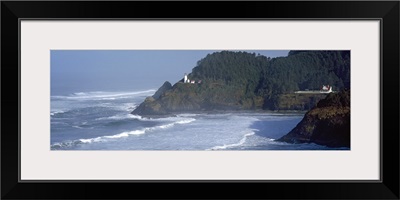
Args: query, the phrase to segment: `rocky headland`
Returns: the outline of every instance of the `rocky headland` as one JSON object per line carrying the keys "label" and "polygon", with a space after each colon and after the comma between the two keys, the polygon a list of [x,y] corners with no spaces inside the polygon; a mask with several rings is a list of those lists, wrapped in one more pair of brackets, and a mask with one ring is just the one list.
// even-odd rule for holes
{"label": "rocky headland", "polygon": [[293,91],[320,88],[322,84],[329,82],[336,88],[349,87],[349,51],[291,51],[287,57],[272,58],[245,52],[222,51],[208,55],[197,62],[197,66],[186,76],[192,82],[186,82],[182,79],[173,85],[166,81],[152,97],[148,97],[131,113],[143,116],[162,116],[182,112],[217,111],[253,111],[257,110],[278,111],[307,111],[315,105],[328,94],[297,94]]}
{"label": "rocky headland", "polygon": [[346,90],[338,93],[331,93],[324,99],[318,102],[317,106],[307,112],[299,124],[291,131],[286,135],[278,139],[277,141],[292,143],[314,143],[331,147],[350,147],[350,90]]}

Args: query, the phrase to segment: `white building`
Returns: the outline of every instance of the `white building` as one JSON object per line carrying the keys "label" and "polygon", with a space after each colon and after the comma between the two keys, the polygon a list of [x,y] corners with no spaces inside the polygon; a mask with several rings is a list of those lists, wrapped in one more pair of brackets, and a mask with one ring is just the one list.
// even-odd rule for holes
{"label": "white building", "polygon": [[326,87],[324,84],[321,90],[321,93],[329,93],[334,92],[332,90],[332,86],[328,85]]}

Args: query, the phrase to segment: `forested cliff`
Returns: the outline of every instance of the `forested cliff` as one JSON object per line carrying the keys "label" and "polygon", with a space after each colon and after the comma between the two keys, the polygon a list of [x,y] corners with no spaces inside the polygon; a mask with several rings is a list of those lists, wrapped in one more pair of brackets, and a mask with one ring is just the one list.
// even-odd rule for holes
{"label": "forested cliff", "polygon": [[318,90],[323,85],[331,85],[337,91],[350,87],[350,51],[290,51],[287,57],[270,58],[259,54],[243,52],[224,51],[211,54],[200,60],[187,77],[196,83],[184,83],[181,79],[170,88],[169,84],[164,84],[163,90],[158,92],[155,96],[148,98],[132,113],[142,115],[162,115],[176,112],[214,110],[253,110],[257,109],[272,110],[309,110],[320,100],[326,97],[323,95],[293,94],[298,90]]}

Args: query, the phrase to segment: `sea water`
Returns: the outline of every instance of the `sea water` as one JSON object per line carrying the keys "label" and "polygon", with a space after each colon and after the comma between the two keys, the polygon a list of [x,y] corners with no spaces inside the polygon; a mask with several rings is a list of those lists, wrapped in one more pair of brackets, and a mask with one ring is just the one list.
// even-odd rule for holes
{"label": "sea water", "polygon": [[158,118],[147,118],[130,114],[146,97],[155,94],[155,89],[119,92],[99,91],[70,93],[68,94],[51,96],[51,133],[50,150],[57,150],[329,150],[334,149],[314,144],[291,144],[275,141],[290,131],[300,122],[305,114],[256,113],[251,112],[199,113],[183,113],[172,117]]}

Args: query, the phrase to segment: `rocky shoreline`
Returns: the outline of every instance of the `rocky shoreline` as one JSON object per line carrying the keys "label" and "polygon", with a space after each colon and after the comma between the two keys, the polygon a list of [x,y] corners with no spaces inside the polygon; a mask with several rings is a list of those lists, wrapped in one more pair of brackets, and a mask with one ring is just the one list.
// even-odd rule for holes
{"label": "rocky shoreline", "polygon": [[257,113],[274,114],[278,113],[293,114],[304,114],[304,117],[298,125],[286,135],[276,141],[292,143],[314,143],[331,147],[350,147],[350,90],[328,94],[325,99],[320,100],[316,106],[307,112],[299,110],[289,110],[277,111],[258,109],[232,109],[226,108],[202,109],[200,107],[189,107],[189,109],[175,110],[172,109],[168,110],[168,105],[163,104],[162,98],[166,97],[166,93],[173,88],[168,81],[152,96],[147,97],[145,101],[136,108],[131,114],[139,115],[146,118],[156,118],[175,117],[180,114],[214,114],[237,113]]}
{"label": "rocky shoreline", "polygon": [[291,131],[286,135],[278,139],[277,141],[292,143],[314,143],[331,147],[350,147],[350,91],[343,91],[339,93],[328,95],[325,99],[320,101],[316,107],[307,112],[301,122]]}
{"label": "rocky shoreline", "polygon": [[298,113],[308,111],[301,122],[289,133],[278,140],[283,142],[296,143],[314,143],[334,147],[350,147],[350,91],[348,90],[337,93],[298,93],[294,91],[316,88],[324,82],[329,82],[336,88],[350,88],[350,51],[290,51],[288,57],[272,59],[242,52],[235,52],[223,51],[208,55],[199,61],[190,74],[185,74],[184,78],[173,85],[166,81],[153,96],[147,98],[130,114],[153,118],[168,117],[183,113],[223,113],[246,112],[277,113],[290,113],[294,111]]}

